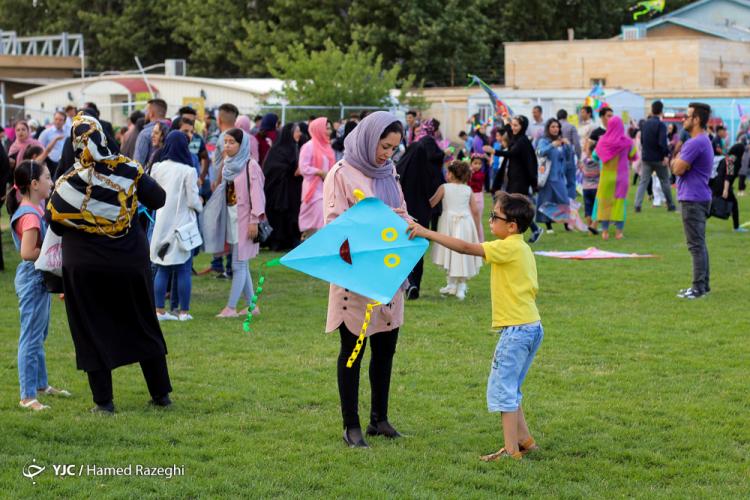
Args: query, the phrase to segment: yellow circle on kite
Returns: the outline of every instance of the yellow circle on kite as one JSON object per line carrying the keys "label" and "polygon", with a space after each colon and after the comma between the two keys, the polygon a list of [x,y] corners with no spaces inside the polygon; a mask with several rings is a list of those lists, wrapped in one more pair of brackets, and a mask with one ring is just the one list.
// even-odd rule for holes
{"label": "yellow circle on kite", "polygon": [[384,229],[381,234],[382,239],[387,242],[391,242],[396,240],[398,238],[398,234],[396,230],[394,228],[390,227],[385,229]]}
{"label": "yellow circle on kite", "polygon": [[392,268],[397,267],[400,263],[400,258],[398,255],[394,254],[387,254],[384,259],[384,263],[387,267]]}

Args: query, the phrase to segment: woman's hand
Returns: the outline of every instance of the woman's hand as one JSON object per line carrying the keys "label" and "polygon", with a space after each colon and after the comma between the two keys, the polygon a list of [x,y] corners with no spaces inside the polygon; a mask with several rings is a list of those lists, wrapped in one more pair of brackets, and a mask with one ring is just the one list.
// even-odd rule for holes
{"label": "woman's hand", "polygon": [[252,241],[254,241],[258,235],[258,225],[259,224],[255,223],[253,224],[249,224],[248,229],[248,238]]}

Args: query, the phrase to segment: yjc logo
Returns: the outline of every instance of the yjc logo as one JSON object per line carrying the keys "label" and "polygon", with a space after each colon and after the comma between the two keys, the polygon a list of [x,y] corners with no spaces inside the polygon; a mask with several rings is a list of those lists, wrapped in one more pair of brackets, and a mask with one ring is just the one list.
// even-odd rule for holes
{"label": "yjc logo", "polygon": [[73,464],[56,464],[52,465],[55,475],[59,477],[72,476],[76,476],[76,466]]}
{"label": "yjc logo", "polygon": [[23,475],[31,480],[33,484],[36,484],[35,478],[44,471],[47,467],[36,465],[36,459],[33,459],[33,463],[26,466],[23,470]]}

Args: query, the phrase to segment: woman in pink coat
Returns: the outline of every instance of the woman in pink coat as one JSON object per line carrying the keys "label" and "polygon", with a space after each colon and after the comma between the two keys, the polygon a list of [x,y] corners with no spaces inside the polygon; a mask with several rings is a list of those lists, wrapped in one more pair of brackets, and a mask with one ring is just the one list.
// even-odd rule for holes
{"label": "woman in pink coat", "polygon": [[323,180],[328,172],[333,166],[335,162],[335,154],[330,144],[331,127],[326,117],[321,117],[310,122],[309,129],[311,140],[301,147],[299,161],[299,168],[303,178],[301,207],[299,217],[299,228],[302,233],[303,240],[309,237],[324,225],[323,214]]}
{"label": "woman in pink coat", "polygon": [[[402,124],[394,115],[382,111],[369,114],[345,139],[344,159],[336,164],[325,178],[323,193],[324,220],[329,223],[357,202],[354,192],[359,189],[368,197],[378,197],[398,214],[407,220],[406,206],[394,165],[390,158],[400,145],[403,132]],[[369,299],[333,284],[330,286],[326,333],[339,329],[341,346],[337,363],[338,383],[344,427],[343,440],[351,447],[368,447],[361,430],[358,412],[358,398],[360,365],[365,353],[366,342],[352,368],[345,365],[355,346]],[[369,372],[372,397],[370,419],[366,434],[396,438],[401,435],[388,423],[388,408],[391,371],[400,327],[403,323],[404,301],[403,291],[399,290],[389,304],[377,305],[372,311],[368,335],[372,351]]]}
{"label": "woman in pink coat", "polygon": [[[224,146],[225,157],[221,177],[234,188],[227,190],[227,197],[236,197],[237,217],[236,221],[229,220],[228,223],[237,223],[237,244],[232,245],[232,283],[227,306],[216,316],[222,318],[231,318],[246,314],[247,309],[238,313],[236,307],[240,297],[244,295],[246,302],[250,305],[253,294],[253,284],[248,265],[248,260],[258,255],[260,245],[256,240],[258,233],[258,223],[265,218],[264,175],[256,160],[251,156],[250,135],[235,127],[225,133]],[[253,314],[258,313],[257,308]]]}

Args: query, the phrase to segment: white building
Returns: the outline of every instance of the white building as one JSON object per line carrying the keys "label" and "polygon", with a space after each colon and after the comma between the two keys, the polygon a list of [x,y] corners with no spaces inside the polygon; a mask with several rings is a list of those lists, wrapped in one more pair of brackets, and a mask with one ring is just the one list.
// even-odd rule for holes
{"label": "white building", "polygon": [[226,102],[236,105],[242,113],[249,114],[257,112],[261,103],[275,91],[280,91],[283,83],[280,79],[216,79],[148,74],[145,78],[140,75],[114,75],[80,79],[70,79],[18,93],[14,97],[23,99],[27,114],[43,123],[50,120],[54,111],[70,104],[80,106],[86,102],[95,102],[101,113],[101,118],[117,125],[124,125],[130,112],[136,108],[141,108],[152,96],[164,99],[168,105],[168,116],[174,115],[188,100],[203,103],[206,108],[214,108]]}

